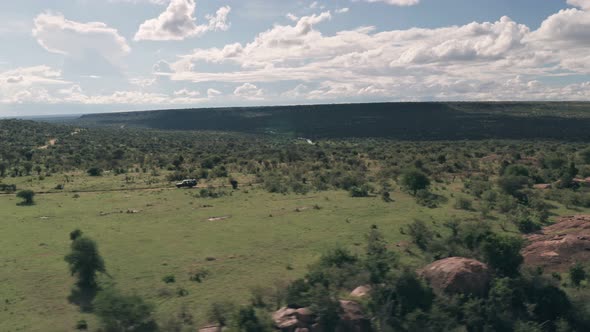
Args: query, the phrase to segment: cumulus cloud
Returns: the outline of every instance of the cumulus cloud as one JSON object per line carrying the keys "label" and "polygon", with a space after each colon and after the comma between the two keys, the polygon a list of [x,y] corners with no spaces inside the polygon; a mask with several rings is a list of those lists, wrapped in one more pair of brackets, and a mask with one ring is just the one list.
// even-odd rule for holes
{"label": "cumulus cloud", "polygon": [[0,73],[0,103],[20,103],[24,100],[36,100],[41,102],[49,100],[49,96],[48,87],[60,87],[71,83],[61,78],[61,71],[55,69],[45,65],[29,67],[21,67],[5,71]]}
{"label": "cumulus cloud", "polygon": [[246,83],[234,89],[234,95],[241,98],[252,100],[258,100],[263,99],[263,90],[258,88],[256,85],[250,83]]}
{"label": "cumulus cloud", "polygon": [[567,3],[570,5],[584,9],[589,10],[590,10],[590,0],[567,0]]}
{"label": "cumulus cloud", "polygon": [[207,24],[197,25],[194,15],[196,4],[194,0],[171,0],[167,8],[156,18],[147,20],[141,24],[133,39],[137,41],[146,40],[161,41],[180,40],[201,35],[209,31],[225,31],[229,29],[229,25],[227,19],[232,7],[225,6],[218,9],[215,15],[206,15]]}
{"label": "cumulus cloud", "polygon": [[[590,65],[590,54],[581,51],[576,57],[565,55],[570,52],[585,49],[587,34],[581,33],[584,20],[569,19],[570,28],[558,29],[559,24],[551,23],[556,17],[548,17],[538,30],[533,31],[505,16],[494,22],[474,22],[464,25],[430,29],[416,28],[378,32],[371,26],[340,31],[332,35],[323,35],[318,28],[321,23],[331,19],[330,11],[299,18],[290,25],[277,25],[259,34],[250,42],[229,44],[219,48],[197,49],[170,64],[172,72],[164,74],[177,81],[242,83],[244,88],[263,82],[295,82],[294,86],[279,94],[282,98],[305,97],[309,99],[326,99],[373,97],[404,98],[413,94],[419,98],[446,99],[450,98],[469,99],[473,96],[489,99],[493,96],[482,92],[487,89],[507,98],[521,98],[512,91],[503,91],[508,85],[498,85],[497,81],[508,81],[516,77],[525,80],[529,77],[545,77],[565,74],[559,71],[564,69],[582,72]],[[528,95],[546,99],[533,91],[541,91],[557,99],[564,99],[549,88],[540,90],[537,79],[530,79],[521,91]],[[207,72],[197,70],[200,62],[207,63],[226,64],[231,70]],[[586,15],[585,10],[569,9],[554,15],[564,15],[570,11],[578,15]]]}
{"label": "cumulus cloud", "polygon": [[61,54],[76,58],[83,58],[89,51],[94,52],[106,59],[112,62],[116,62],[122,57],[130,53],[131,49],[127,43],[126,39],[118,33],[116,29],[112,28],[101,22],[92,22],[84,23],[68,20],[61,14],[42,13],[37,16],[34,20],[34,27],[32,33],[39,44],[49,52]]}

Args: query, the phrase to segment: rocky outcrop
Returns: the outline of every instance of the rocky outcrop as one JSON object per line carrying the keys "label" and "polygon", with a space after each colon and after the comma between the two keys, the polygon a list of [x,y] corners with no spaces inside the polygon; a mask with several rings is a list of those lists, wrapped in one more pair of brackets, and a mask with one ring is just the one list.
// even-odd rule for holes
{"label": "rocky outcrop", "polygon": [[418,272],[429,282],[435,292],[439,294],[471,294],[480,296],[485,294],[488,288],[491,278],[490,272],[487,265],[477,260],[459,257],[452,257],[436,261],[428,265]]}
{"label": "rocky outcrop", "polygon": [[354,289],[350,294],[351,297],[362,298],[368,297],[371,291],[371,286],[367,285],[362,285],[364,286],[360,286]]}
{"label": "rocky outcrop", "polygon": [[[272,317],[275,327],[281,331],[286,332],[323,332],[321,321],[309,308],[303,308],[295,309],[284,307],[275,312]],[[340,300],[341,313],[340,314],[340,320],[336,328],[335,332],[367,332],[371,331],[370,320],[364,314],[360,304],[353,301]]]}
{"label": "rocky outcrop", "polygon": [[578,216],[561,217],[556,224],[545,227],[539,232],[525,236],[528,244],[521,252],[524,258],[524,264],[529,266],[540,267],[547,272],[562,272],[567,270],[574,264],[578,262],[586,262],[590,261],[590,215],[576,215]]}
{"label": "rocky outcrop", "polygon": [[287,332],[293,332],[299,325],[299,321],[296,315],[298,309],[287,308],[289,307],[283,307],[275,312],[272,317],[275,327],[282,331]]}
{"label": "rocky outcrop", "polygon": [[209,326],[205,326],[199,329],[199,332],[221,332],[222,330],[222,328],[218,325],[207,325]]}

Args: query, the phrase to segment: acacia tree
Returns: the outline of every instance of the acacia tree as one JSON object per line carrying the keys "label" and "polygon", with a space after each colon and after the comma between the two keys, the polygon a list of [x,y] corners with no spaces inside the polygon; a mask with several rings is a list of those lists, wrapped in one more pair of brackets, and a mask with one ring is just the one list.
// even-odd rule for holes
{"label": "acacia tree", "polygon": [[96,288],[96,278],[97,272],[106,273],[106,270],[104,262],[98,251],[96,243],[90,238],[82,236],[77,236],[71,245],[71,252],[65,256],[65,260],[69,265],[71,274],[78,276],[78,286],[83,289],[89,289]]}
{"label": "acacia tree", "polygon": [[412,192],[415,197],[418,190],[426,189],[430,185],[430,181],[426,175],[421,171],[417,169],[410,169],[403,172],[401,179],[401,185],[408,190]]}

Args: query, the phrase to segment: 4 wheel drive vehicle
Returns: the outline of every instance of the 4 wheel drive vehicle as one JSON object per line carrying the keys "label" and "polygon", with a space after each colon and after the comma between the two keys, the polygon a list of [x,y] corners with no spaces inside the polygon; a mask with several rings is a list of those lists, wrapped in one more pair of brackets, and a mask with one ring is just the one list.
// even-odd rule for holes
{"label": "4 wheel drive vehicle", "polygon": [[176,183],[176,187],[179,188],[188,187],[186,188],[191,188],[196,186],[198,182],[196,179],[186,179],[178,183]]}

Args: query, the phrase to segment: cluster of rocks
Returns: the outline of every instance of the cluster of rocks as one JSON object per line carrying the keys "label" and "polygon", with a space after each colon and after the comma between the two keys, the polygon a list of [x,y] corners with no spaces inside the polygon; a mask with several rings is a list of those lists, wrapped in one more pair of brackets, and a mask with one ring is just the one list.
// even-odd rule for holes
{"label": "cluster of rocks", "polygon": [[[590,215],[577,215],[579,216],[563,217],[556,224],[546,227],[540,232],[525,236],[529,243],[522,251],[525,264],[531,266],[540,266],[549,271],[562,271],[576,262],[590,261]],[[480,296],[486,295],[493,277],[489,266],[477,260],[460,257],[448,257],[434,262],[419,270],[418,274],[428,282],[436,294],[462,294]],[[283,307],[274,313],[272,317],[275,327],[282,332],[320,332],[324,331],[318,316],[308,308],[297,308]],[[370,321],[363,311],[362,307],[358,302],[346,300],[340,300],[341,313],[336,332],[367,332],[372,331]],[[371,291],[370,286],[359,286],[350,293],[351,297],[360,299],[369,295]],[[221,332],[219,326],[208,326],[199,332]]]}
{"label": "cluster of rocks", "polygon": [[[283,307],[274,313],[272,317],[276,328],[283,332],[323,332],[324,330],[317,316],[308,308],[295,308]],[[340,314],[340,320],[336,328],[335,332],[367,332],[371,331],[371,326],[370,321],[363,312],[362,306],[358,302],[346,300],[340,300],[341,313]],[[350,294],[354,297],[366,297],[370,291],[370,287],[366,286],[360,286]]]}

